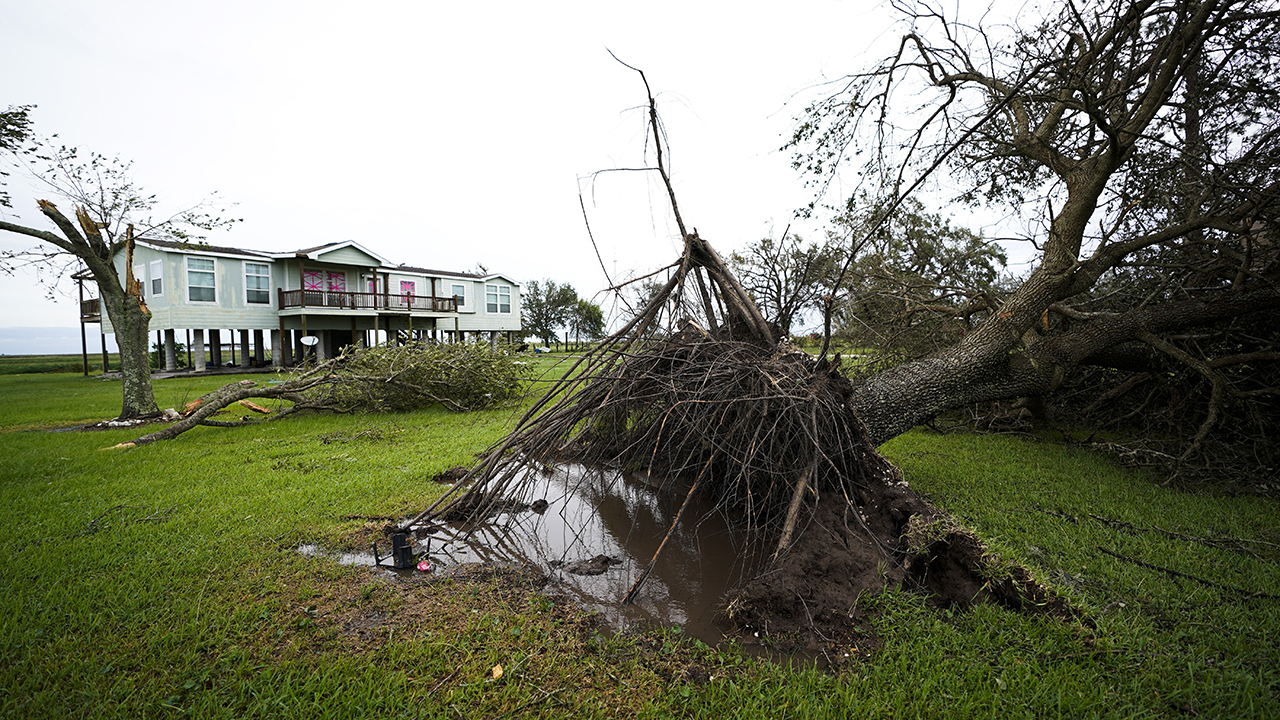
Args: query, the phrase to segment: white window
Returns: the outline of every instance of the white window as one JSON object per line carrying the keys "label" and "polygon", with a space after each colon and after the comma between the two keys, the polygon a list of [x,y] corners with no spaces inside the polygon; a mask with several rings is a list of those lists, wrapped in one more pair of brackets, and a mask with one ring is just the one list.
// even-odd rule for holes
{"label": "white window", "polygon": [[214,258],[186,257],[188,296],[190,302],[216,302],[216,266]]}
{"label": "white window", "polygon": [[163,264],[161,260],[155,260],[150,263],[150,275],[151,293],[154,297],[163,295]]}
{"label": "white window", "polygon": [[464,307],[465,303],[465,286],[462,284],[452,284],[452,296],[456,299],[457,307],[460,308]]}
{"label": "white window", "polygon": [[251,304],[270,304],[270,269],[268,264],[244,262],[245,273],[246,303]]}
{"label": "white window", "polygon": [[511,313],[511,300],[510,287],[506,286],[492,285],[486,285],[486,311],[489,313]]}
{"label": "white window", "polygon": [[140,294],[145,295],[146,281],[145,271],[146,267],[143,265],[137,265],[133,267],[133,278],[138,284]]}

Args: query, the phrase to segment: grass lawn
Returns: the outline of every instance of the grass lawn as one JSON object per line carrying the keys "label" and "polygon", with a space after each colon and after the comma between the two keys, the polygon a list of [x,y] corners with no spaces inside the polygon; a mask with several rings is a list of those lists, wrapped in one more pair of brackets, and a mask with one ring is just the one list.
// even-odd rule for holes
{"label": "grass lawn", "polygon": [[[523,575],[478,572],[468,579],[393,580],[371,570],[299,555],[299,543],[365,548],[386,517],[419,511],[444,490],[429,479],[440,470],[466,463],[513,424],[518,408],[457,415],[438,410],[393,415],[304,416],[244,429],[198,428],[174,440],[126,451],[100,450],[142,434],[137,430],[50,433],[50,429],[111,417],[119,410],[119,384],[69,374],[0,376],[0,706],[0,715],[19,717],[521,717],[526,716],[869,717],[1280,717],[1280,508],[1269,498],[1196,496],[1173,491],[1083,450],[1021,439],[913,432],[884,447],[913,486],[975,529],[1002,555],[1025,564],[1080,609],[1078,619],[1062,620],[985,607],[964,611],[933,611],[911,592],[893,592],[869,599],[879,640],[836,673],[747,658],[734,647],[710,648],[668,629],[605,636],[581,613],[531,592]],[[160,407],[180,406],[228,379],[156,381]],[[538,358],[547,369],[563,358]]]}
{"label": "grass lawn", "polygon": [[[84,359],[79,355],[63,355],[0,355],[0,375],[40,373],[83,373]],[[88,355],[89,373],[96,375],[102,372],[102,356],[100,352],[95,353],[91,351]],[[111,352],[108,356],[109,367],[119,369],[118,354]]]}

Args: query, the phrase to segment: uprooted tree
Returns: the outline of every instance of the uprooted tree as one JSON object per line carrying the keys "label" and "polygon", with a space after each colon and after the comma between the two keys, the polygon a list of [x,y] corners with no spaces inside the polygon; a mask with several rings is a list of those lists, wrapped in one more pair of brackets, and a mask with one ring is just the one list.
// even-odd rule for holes
{"label": "uprooted tree", "polygon": [[[1045,592],[1016,569],[998,582],[955,587],[950,579],[982,575],[980,547],[911,492],[873,448],[944,411],[976,402],[1050,393],[1074,370],[1135,342],[1190,363],[1214,379],[1218,399],[1241,392],[1219,376],[1222,364],[1206,363],[1177,348],[1168,334],[1274,313],[1280,301],[1275,283],[1276,118],[1272,53],[1280,26],[1272,3],[1118,1],[1083,15],[1070,6],[1007,42],[975,40],[968,27],[924,10],[893,56],[811,110],[794,143],[812,147],[800,165],[826,175],[870,135],[870,176],[885,179],[885,198],[872,198],[883,211],[845,251],[843,276],[862,247],[925,176],[947,165],[973,182],[968,196],[997,200],[1036,198],[1043,213],[1036,270],[1006,294],[967,299],[991,305],[968,315],[973,327],[952,344],[852,383],[842,374],[840,357],[810,357],[783,344],[710,244],[685,227],[665,169],[661,129],[650,93],[648,118],[656,163],[685,246],[667,279],[627,325],[586,354],[469,473],[469,478],[403,528],[431,519],[477,519],[508,509],[534,487],[530,477],[550,462],[578,461],[610,468],[645,469],[682,491],[686,501],[670,518],[674,530],[694,493],[706,493],[749,528],[756,568],[769,567],[727,599],[730,617],[749,624],[761,614],[846,622],[858,592],[911,578],[947,598],[988,593],[1011,605],[1045,604]],[[1171,278],[1163,290],[1135,304],[1104,311],[1090,305],[1095,287],[1142,264]],[[938,96],[903,142],[892,135],[890,101],[910,78]],[[1227,363],[1274,360],[1270,347],[1227,359]],[[964,316],[965,304],[940,302],[938,311]],[[1217,111],[1188,120],[1192,105]],[[1198,437],[1222,408],[1211,406]],[[1183,133],[1194,125],[1194,143],[1183,145]],[[906,159],[889,154],[897,146],[910,149]],[[1175,181],[1163,191],[1151,178]]]}
{"label": "uprooted tree", "polygon": [[[1236,423],[1227,432],[1255,439],[1243,452],[1274,468],[1277,413],[1280,274],[1277,216],[1280,202],[1280,6],[1271,1],[1204,0],[1115,0],[1082,8],[1066,1],[1036,25],[991,30],[950,18],[924,4],[898,6],[912,26],[890,58],[845,80],[835,93],[810,106],[790,145],[797,162],[824,189],[844,164],[869,157],[860,169],[879,205],[888,207],[928,175],[947,174],[961,201],[1004,210],[1025,220],[1025,239],[1035,250],[1034,268],[1024,280],[998,294],[976,286],[938,302],[918,301],[919,310],[968,325],[963,336],[858,384],[854,402],[876,444],[950,409],[1018,397],[1050,395],[1079,374],[1105,367],[1109,400],[1096,393],[1086,402],[1113,403],[1127,393],[1150,399],[1163,386],[1170,404],[1185,408],[1177,417],[1186,442],[1174,460],[1189,462],[1210,433],[1229,417]],[[1134,401],[1132,419],[1154,413],[1152,404]],[[1160,380],[1176,372],[1180,385]]]}
{"label": "uprooted tree", "polygon": [[[799,630],[816,625],[837,632],[852,625],[849,605],[860,593],[911,580],[929,588],[945,601],[968,602],[985,595],[1019,606],[1028,597],[1043,601],[1045,592],[1024,574],[1011,573],[1006,584],[982,590],[978,563],[983,549],[972,537],[949,523],[901,482],[894,468],[879,455],[853,404],[856,389],[841,372],[841,358],[816,358],[789,345],[766,320],[742,284],[710,244],[686,227],[667,174],[658,115],[650,92],[647,116],[659,173],[685,246],[666,280],[622,328],[592,348],[530,408],[509,436],[488,450],[467,476],[430,508],[400,526],[409,530],[431,520],[477,521],[536,499],[529,496],[546,465],[572,461],[596,467],[646,471],[683,500],[651,562],[638,576],[623,602],[633,601],[680,523],[700,521],[683,515],[697,493],[712,498],[717,508],[737,517],[746,537],[743,565],[751,579],[726,598],[728,615],[740,626],[757,626],[766,620],[773,631]],[[961,565],[970,582],[938,583],[937,563]]]}

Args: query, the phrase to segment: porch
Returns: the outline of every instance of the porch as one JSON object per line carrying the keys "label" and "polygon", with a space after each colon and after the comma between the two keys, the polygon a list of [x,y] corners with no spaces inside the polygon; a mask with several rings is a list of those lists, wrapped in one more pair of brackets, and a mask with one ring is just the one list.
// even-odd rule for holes
{"label": "porch", "polygon": [[457,300],[453,297],[422,296],[411,294],[374,293],[330,290],[286,290],[278,288],[278,310],[317,308],[322,309],[353,310],[369,310],[385,312],[418,312],[457,313]]}
{"label": "porch", "polygon": [[80,299],[80,321],[83,323],[101,323],[101,302],[99,298],[93,298],[91,299]]}

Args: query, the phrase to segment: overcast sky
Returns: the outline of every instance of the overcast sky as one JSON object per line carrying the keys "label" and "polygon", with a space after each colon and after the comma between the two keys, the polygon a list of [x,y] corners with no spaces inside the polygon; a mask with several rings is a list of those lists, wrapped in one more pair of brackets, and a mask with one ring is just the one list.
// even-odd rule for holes
{"label": "overcast sky", "polygon": [[[397,263],[447,270],[472,270],[479,264],[523,282],[544,277],[571,284],[588,297],[607,286],[582,219],[578,193],[583,187],[592,230],[609,273],[640,274],[676,260],[680,245],[661,189],[653,176],[613,173],[586,180],[593,171],[644,164],[644,89],[637,74],[613,61],[606,49],[647,73],[669,135],[672,173],[685,220],[725,255],[756,238],[781,232],[810,197],[781,147],[816,86],[859,69],[890,50],[898,35],[883,4],[868,0],[797,0],[787,3],[610,2],[224,2],[210,3],[80,0],[0,0],[0,106],[34,104],[34,130],[74,146],[132,160],[136,181],[171,210],[198,202],[212,191],[237,204],[230,213],[244,222],[208,239],[214,244],[278,252],[351,239]],[[3,339],[6,327],[75,327],[74,302],[46,302],[32,275],[0,277],[0,307],[23,311],[0,313],[0,353],[24,352]],[[18,178],[9,178],[15,207],[5,218],[48,228]],[[0,249],[17,249],[31,244],[5,232]],[[793,229],[817,238],[822,225],[796,223]]]}

